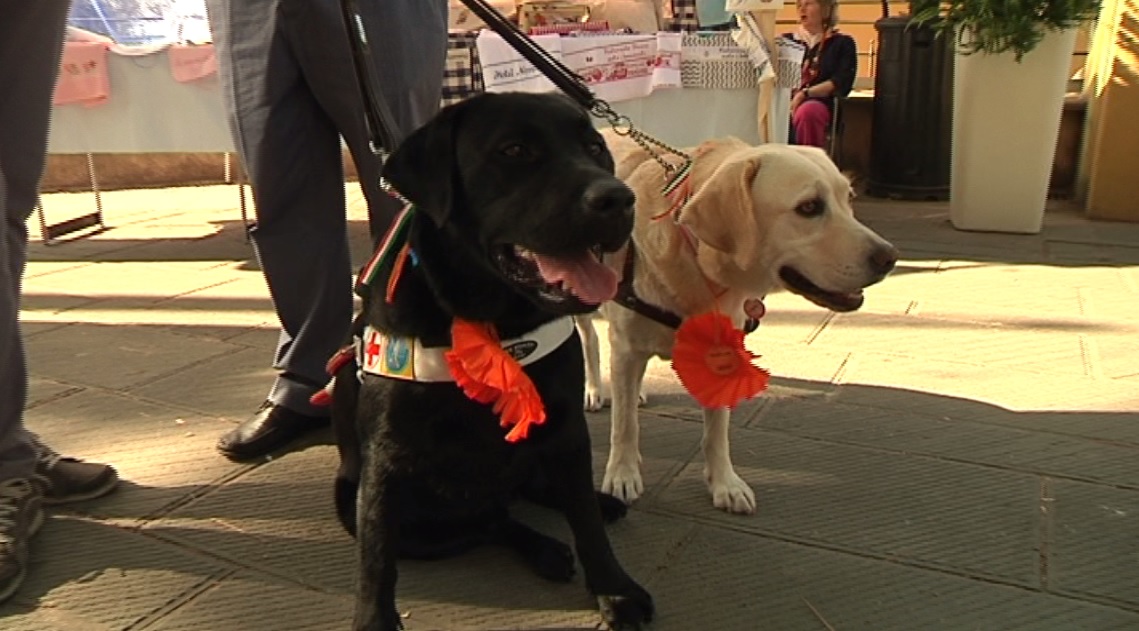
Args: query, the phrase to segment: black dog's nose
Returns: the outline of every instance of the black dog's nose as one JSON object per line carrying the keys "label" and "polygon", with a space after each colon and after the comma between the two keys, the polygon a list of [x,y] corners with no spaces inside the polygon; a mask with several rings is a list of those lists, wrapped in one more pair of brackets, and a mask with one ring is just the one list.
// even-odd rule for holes
{"label": "black dog's nose", "polygon": [[894,268],[897,262],[899,254],[897,249],[892,246],[877,247],[871,254],[869,258],[869,264],[871,269],[878,274],[884,276],[891,272]]}
{"label": "black dog's nose", "polygon": [[635,194],[626,186],[622,183],[615,181],[611,182],[600,182],[592,184],[587,188],[583,196],[584,207],[589,211],[600,214],[613,214],[631,212],[635,199]]}

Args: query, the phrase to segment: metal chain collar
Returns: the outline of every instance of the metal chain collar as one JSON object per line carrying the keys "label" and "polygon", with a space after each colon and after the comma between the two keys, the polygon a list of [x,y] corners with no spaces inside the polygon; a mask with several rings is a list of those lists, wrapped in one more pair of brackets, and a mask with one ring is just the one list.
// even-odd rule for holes
{"label": "metal chain collar", "polygon": [[[671,174],[692,161],[691,156],[684,152],[636,128],[628,117],[617,112],[605,101],[600,99],[595,99],[591,107],[591,114],[607,121],[617,135],[629,137],[649,153],[658,164],[664,169],[666,173]],[[677,165],[665,160],[666,153],[679,157],[683,161],[681,165]]]}

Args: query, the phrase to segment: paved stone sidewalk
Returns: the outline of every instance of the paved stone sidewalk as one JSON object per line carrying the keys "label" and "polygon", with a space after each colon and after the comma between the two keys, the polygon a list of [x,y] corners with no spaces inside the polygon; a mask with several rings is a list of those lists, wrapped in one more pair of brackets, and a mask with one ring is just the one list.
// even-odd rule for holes
{"label": "paved stone sidewalk", "polygon": [[[767,397],[741,406],[735,416],[731,445],[738,471],[759,492],[758,516],[730,516],[713,509],[702,482],[699,414],[660,361],[650,367],[650,402],[642,414],[647,496],[610,532],[621,559],[658,599],[657,631],[728,630],[1139,630],[1139,225],[1088,222],[1058,203],[1040,236],[969,234],[949,228],[943,205],[868,201],[858,202],[859,216],[900,247],[905,257],[894,276],[868,291],[864,311],[832,315],[790,295],[773,296],[763,327],[748,340],[776,377]],[[55,513],[34,544],[34,565],[24,589],[0,611],[4,631],[345,629],[351,617],[354,547],[334,521],[329,490],[336,458],[325,437],[302,451],[258,465],[234,465],[215,453],[214,440],[256,408],[270,383],[275,316],[240,223],[233,186],[105,192],[109,231],[53,248],[34,244],[26,282],[25,324],[33,378],[28,423],[62,452],[115,463],[125,481],[115,496]],[[541,583],[506,552],[486,548],[456,561],[400,564],[400,602],[410,630],[592,629],[598,620],[579,577],[570,586]],[[49,214],[63,218],[91,206],[90,194],[56,194],[44,198]],[[367,248],[360,194],[350,185],[355,253],[363,258]],[[549,532],[569,537],[560,517],[528,507],[523,516]],[[607,415],[594,415],[595,469],[603,466],[608,442]]]}

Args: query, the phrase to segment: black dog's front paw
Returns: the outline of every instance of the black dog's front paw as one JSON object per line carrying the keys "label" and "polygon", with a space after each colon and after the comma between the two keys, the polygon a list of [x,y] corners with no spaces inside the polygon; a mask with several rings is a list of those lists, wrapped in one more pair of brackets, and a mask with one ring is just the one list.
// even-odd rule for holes
{"label": "black dog's front paw", "polygon": [[551,581],[564,583],[571,581],[576,572],[575,563],[575,557],[572,549],[564,543],[552,539],[545,543],[529,561],[534,571],[541,577]]}
{"label": "black dog's front paw", "polygon": [[628,511],[628,507],[623,501],[618,498],[606,493],[598,491],[596,494],[602,518],[605,523],[610,524],[615,522],[625,517]]}
{"label": "black dog's front paw", "polygon": [[404,631],[404,627],[402,618],[396,609],[391,609],[390,611],[384,612],[374,610],[368,611],[358,611],[353,627],[354,631]]}
{"label": "black dog's front paw", "polygon": [[603,618],[611,631],[641,631],[643,623],[651,622],[654,612],[654,606],[652,597],[646,590],[639,585],[633,583],[626,593],[619,595],[598,595],[599,608]]}

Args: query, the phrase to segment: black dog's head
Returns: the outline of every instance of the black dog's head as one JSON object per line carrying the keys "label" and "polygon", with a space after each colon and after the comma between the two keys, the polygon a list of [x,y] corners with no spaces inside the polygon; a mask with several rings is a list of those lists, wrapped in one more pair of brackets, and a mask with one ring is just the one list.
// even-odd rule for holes
{"label": "black dog's head", "polygon": [[586,111],[561,95],[506,93],[480,95],[444,109],[431,121],[408,137],[388,160],[383,173],[390,183],[428,217],[453,247],[466,249],[474,262],[518,290],[544,310],[559,313],[588,312],[615,295],[618,274],[599,262],[599,254],[619,249],[629,238],[633,224],[633,192],[613,176],[614,161]]}

